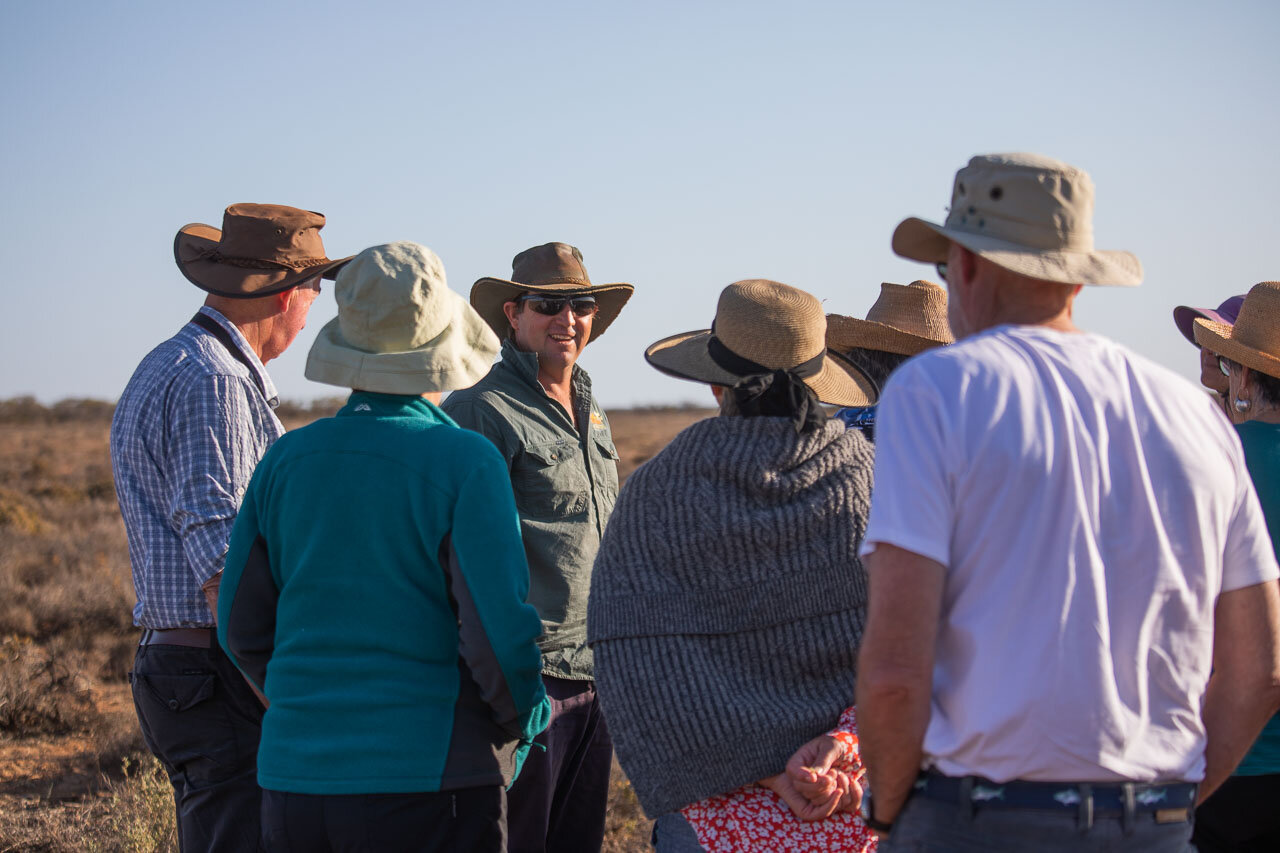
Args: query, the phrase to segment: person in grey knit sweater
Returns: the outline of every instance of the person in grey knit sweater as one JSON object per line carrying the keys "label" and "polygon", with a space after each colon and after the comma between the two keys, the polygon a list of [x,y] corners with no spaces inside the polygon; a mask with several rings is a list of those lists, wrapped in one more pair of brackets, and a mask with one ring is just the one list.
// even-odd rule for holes
{"label": "person in grey knit sweater", "polygon": [[[797,748],[832,728],[853,701],[858,647],[865,613],[866,577],[858,555],[869,509],[874,451],[862,434],[828,418],[819,403],[861,407],[875,402],[875,384],[855,365],[826,353],[826,321],[817,298],[776,282],[756,280],[731,284],[720,297],[713,329],[672,336],[649,346],[645,358],[666,374],[710,384],[721,404],[721,416],[693,424],[632,475],[622,490],[594,566],[588,609],[588,640],[594,651],[598,690],[618,756],[646,813],[654,818],[760,781],[798,809],[784,769]],[[825,812],[857,807],[848,784],[831,792]]]}

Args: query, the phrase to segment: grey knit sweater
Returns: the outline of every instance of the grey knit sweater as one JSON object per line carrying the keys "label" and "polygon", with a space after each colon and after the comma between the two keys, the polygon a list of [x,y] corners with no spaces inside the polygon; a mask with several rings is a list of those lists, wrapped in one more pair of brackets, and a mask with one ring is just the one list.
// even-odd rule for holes
{"label": "grey knit sweater", "polygon": [[865,616],[866,576],[857,552],[866,529],[874,450],[861,434],[833,421],[819,431],[797,437],[790,422],[782,418],[721,416],[693,424],[632,475],[622,490],[596,558],[588,606],[588,640],[594,649],[597,687],[619,759],[646,813],[653,817],[777,773],[800,745],[831,728],[854,697],[856,653]]}

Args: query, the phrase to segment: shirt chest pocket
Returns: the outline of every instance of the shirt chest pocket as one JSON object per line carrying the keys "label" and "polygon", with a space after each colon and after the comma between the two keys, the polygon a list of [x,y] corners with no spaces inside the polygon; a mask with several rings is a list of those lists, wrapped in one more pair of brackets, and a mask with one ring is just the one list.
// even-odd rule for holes
{"label": "shirt chest pocket", "polygon": [[597,455],[592,461],[598,487],[606,503],[611,508],[619,489],[618,461],[620,457],[616,447],[605,430],[594,431],[592,443]]}
{"label": "shirt chest pocket", "polygon": [[513,466],[512,483],[520,516],[529,519],[553,521],[586,512],[589,500],[587,476],[579,448],[574,443],[564,440],[526,445]]}

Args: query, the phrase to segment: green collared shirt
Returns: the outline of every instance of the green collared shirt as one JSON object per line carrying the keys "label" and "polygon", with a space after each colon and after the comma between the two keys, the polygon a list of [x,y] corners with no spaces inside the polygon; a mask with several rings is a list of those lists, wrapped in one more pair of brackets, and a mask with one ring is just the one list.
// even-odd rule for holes
{"label": "green collared shirt", "polygon": [[592,395],[590,380],[584,369],[573,366],[572,391],[578,427],[559,403],[549,397],[537,379],[537,355],[519,350],[509,341],[503,341],[501,361],[474,387],[451,394],[441,407],[460,425],[487,436],[507,460],[530,570],[530,599],[542,619],[544,633],[540,640],[545,675],[586,681],[593,678],[592,654],[586,643],[587,600],[592,567],[603,531],[618,494],[617,453],[604,412]]}

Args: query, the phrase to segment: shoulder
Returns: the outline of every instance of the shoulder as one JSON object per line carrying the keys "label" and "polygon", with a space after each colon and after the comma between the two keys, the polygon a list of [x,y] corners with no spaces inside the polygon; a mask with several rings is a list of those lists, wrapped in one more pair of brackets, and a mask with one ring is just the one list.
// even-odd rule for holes
{"label": "shoulder", "polygon": [[212,337],[188,324],[176,334],[151,350],[139,365],[124,392],[122,399],[140,394],[150,398],[162,393],[167,405],[185,408],[204,400],[218,400],[226,398],[243,398],[248,391],[256,389],[248,369],[226,353],[222,345]]}
{"label": "shoulder", "polygon": [[441,406],[442,410],[465,431],[473,431],[495,439],[509,433],[513,409],[510,395],[497,389],[473,387],[451,393]]}
{"label": "shoulder", "polygon": [[482,433],[457,426],[442,424],[437,428],[433,428],[432,435],[439,443],[440,447],[469,461],[490,459],[501,463],[502,458],[492,441]]}

